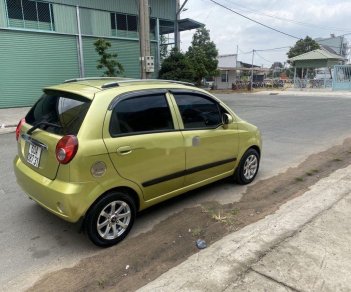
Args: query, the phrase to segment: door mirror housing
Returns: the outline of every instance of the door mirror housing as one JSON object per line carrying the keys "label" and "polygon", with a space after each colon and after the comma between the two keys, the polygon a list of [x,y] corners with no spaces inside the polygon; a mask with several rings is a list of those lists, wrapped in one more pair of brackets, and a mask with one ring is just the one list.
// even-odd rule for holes
{"label": "door mirror housing", "polygon": [[233,121],[233,117],[230,115],[226,113],[225,112],[222,116],[222,120],[224,125],[228,125],[232,123]]}

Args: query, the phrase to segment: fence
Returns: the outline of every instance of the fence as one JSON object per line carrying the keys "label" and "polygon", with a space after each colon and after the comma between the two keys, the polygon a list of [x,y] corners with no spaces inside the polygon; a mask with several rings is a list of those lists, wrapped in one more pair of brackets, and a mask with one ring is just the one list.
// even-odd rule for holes
{"label": "fence", "polygon": [[324,78],[316,78],[310,79],[304,78],[306,79],[295,78],[294,83],[294,88],[318,89],[327,88],[331,88],[334,90],[351,90],[351,65],[335,65],[333,69],[331,69],[331,75],[328,76]]}
{"label": "fence", "polygon": [[328,88],[332,88],[332,79],[305,79],[295,78],[294,81],[294,86],[295,88],[308,89],[313,89],[313,88],[317,89]]}
{"label": "fence", "polygon": [[334,67],[333,82],[333,90],[351,90],[351,65],[337,65]]}

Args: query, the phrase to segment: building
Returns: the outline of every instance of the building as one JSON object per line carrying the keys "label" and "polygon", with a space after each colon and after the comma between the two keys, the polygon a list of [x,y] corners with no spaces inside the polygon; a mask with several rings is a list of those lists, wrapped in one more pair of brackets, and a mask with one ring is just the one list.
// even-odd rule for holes
{"label": "building", "polygon": [[[294,69],[294,86],[297,88],[325,88],[332,87],[336,80],[332,76],[336,74],[336,76],[340,75],[335,70],[335,68],[339,67],[345,62],[345,58],[337,54],[332,53],[324,48],[320,48],[291,58],[289,60],[292,65]],[[344,77],[349,77],[345,76],[343,73]]]}
{"label": "building", "polygon": [[[219,75],[214,78],[214,87],[217,89],[232,89],[234,84],[239,81],[248,81],[251,73],[252,68],[252,64],[242,62],[237,60],[237,54],[229,54],[225,55],[218,55],[218,65]],[[259,81],[263,81],[264,73],[267,72],[267,69],[264,69],[256,65],[253,65],[254,74],[253,79],[254,82]],[[248,78],[243,78],[246,76]]]}
{"label": "building", "polygon": [[347,39],[343,36],[335,36],[335,34],[331,34],[329,38],[316,38],[315,41],[324,49],[330,52],[331,53],[339,55],[346,59],[348,59],[349,55],[349,47]]}
{"label": "building", "polygon": [[225,55],[219,55],[217,59],[218,59],[218,64],[219,76],[215,77],[214,80],[214,85],[216,89],[231,89],[234,82],[236,82],[237,78],[237,55],[235,54],[229,54]]}
{"label": "building", "polygon": [[[41,94],[41,88],[54,84],[60,83],[67,79],[81,77],[101,76],[103,71],[96,68],[98,57],[93,44],[100,37],[107,39],[112,45],[111,52],[118,54],[118,61],[124,66],[124,77],[140,78],[140,53],[138,29],[138,1],[114,0],[47,0],[43,1],[21,0],[0,0],[0,108],[10,107],[29,106],[35,102]],[[175,22],[179,5],[178,0],[149,0],[150,10],[150,41],[151,53],[154,57],[156,62],[154,77],[157,77],[159,44],[159,35],[174,33]],[[179,31],[197,28],[200,24],[189,19],[178,20]]]}

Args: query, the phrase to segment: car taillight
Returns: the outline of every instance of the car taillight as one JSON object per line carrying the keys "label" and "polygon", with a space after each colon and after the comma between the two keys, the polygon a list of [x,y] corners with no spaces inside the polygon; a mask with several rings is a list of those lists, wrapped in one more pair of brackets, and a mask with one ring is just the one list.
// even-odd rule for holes
{"label": "car taillight", "polygon": [[22,118],[19,122],[16,129],[16,140],[18,141],[20,134],[21,129],[23,125],[26,121],[25,118]]}
{"label": "car taillight", "polygon": [[70,162],[74,157],[78,149],[78,140],[76,136],[72,135],[67,135],[60,139],[56,146],[56,157],[59,163],[64,164],[66,164]]}

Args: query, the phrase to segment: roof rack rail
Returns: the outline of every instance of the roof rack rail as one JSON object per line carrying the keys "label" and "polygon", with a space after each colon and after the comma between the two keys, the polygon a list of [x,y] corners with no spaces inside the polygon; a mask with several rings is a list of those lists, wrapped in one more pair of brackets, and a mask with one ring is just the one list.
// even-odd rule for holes
{"label": "roof rack rail", "polygon": [[183,84],[181,85],[196,86],[192,83],[180,81],[171,80],[157,79],[129,79],[125,78],[127,79],[123,79],[111,82],[106,83],[101,86],[101,88],[108,89],[106,88],[118,87],[120,84],[134,82],[138,83],[138,82],[142,83],[143,82],[155,82],[168,83]]}
{"label": "roof rack rail", "polygon": [[125,80],[129,78],[115,77],[86,77],[84,78],[78,78],[68,79],[63,82],[66,83],[77,82],[81,81],[98,80]]}

